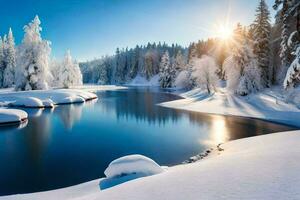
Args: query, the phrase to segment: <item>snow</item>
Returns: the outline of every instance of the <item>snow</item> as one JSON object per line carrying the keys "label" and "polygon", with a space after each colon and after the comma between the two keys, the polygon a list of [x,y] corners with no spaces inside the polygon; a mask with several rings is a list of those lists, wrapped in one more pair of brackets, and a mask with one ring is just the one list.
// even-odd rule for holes
{"label": "snow", "polygon": [[150,80],[147,80],[146,78],[139,75],[138,75],[128,84],[126,85],[131,86],[159,86],[159,75],[156,75],[150,78]]}
{"label": "snow", "polygon": [[286,92],[277,87],[266,89],[258,93],[254,93],[243,97],[228,92],[226,88],[221,88],[217,88],[218,92],[212,95],[208,94],[199,89],[195,89],[191,91],[181,94],[184,99],[177,100],[160,104],[161,106],[179,109],[202,112],[206,113],[228,115],[257,118],[296,126],[300,127],[300,111],[299,109],[300,105],[295,104],[299,96],[294,97],[293,104],[290,99],[286,99]]}
{"label": "snow", "polygon": [[21,195],[16,195],[0,197],[0,200],[30,200],[67,199],[88,200],[98,199],[105,200],[127,200],[138,199],[142,200],[181,199],[198,200],[199,198],[207,200],[224,199],[241,199],[245,200],[260,199],[268,200],[279,199],[300,199],[300,176],[299,172],[300,164],[299,160],[300,158],[300,131],[290,131],[242,139],[233,141],[226,143],[221,146],[224,150],[210,156],[205,159],[198,162],[170,167],[168,171],[158,174],[129,181],[111,188],[103,190],[99,189],[99,182],[104,179],[96,180],[75,186],[62,189],[45,192]]}
{"label": "snow", "polygon": [[[97,95],[90,91],[107,90],[114,90],[123,89],[127,87],[115,86],[111,85],[107,86],[83,85],[85,86],[78,86],[71,89],[60,89],[46,90],[24,91],[20,91],[16,92],[11,88],[0,89],[0,106],[5,107],[19,107],[42,108],[52,108],[56,105],[63,104],[80,103],[97,98]],[[0,124],[3,123],[20,122],[27,118],[28,113],[33,116],[38,116],[42,114],[41,110],[27,110],[27,113],[21,110],[13,109],[0,108]]]}
{"label": "snow", "polygon": [[116,90],[129,89],[125,86],[108,85],[99,85],[89,84],[85,84],[81,86],[75,86],[71,88],[74,89],[79,89],[79,90],[92,92],[99,91],[112,91]]}
{"label": "snow", "polygon": [[10,106],[17,107],[22,107],[39,108],[43,108],[43,106],[44,108],[43,101],[37,98],[33,97],[26,97],[22,98],[23,97],[16,99],[17,100],[9,104]]}
{"label": "snow", "polygon": [[148,175],[152,175],[160,173],[164,171],[156,162],[151,159],[141,155],[128,155],[130,156],[125,156],[117,159],[111,162],[108,167],[104,172],[107,178],[114,178],[127,175],[134,174],[142,174],[148,176]]}
{"label": "snow", "polygon": [[0,91],[0,104],[3,105],[18,107],[32,107],[39,108],[48,107],[52,107],[55,105],[63,104],[78,103],[82,103],[89,100],[97,98],[96,94],[84,90],[74,89],[55,89],[51,90],[46,90],[26,91],[18,92],[10,91],[4,90],[6,91]]}
{"label": "snow", "polygon": [[24,121],[28,116],[26,112],[21,110],[15,109],[8,109],[0,108],[0,124],[3,123],[12,123]]}

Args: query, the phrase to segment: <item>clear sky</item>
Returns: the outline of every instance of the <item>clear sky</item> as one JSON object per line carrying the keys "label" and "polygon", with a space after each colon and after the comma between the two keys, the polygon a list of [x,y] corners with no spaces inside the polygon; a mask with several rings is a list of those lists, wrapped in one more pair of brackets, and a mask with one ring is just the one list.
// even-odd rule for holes
{"label": "clear sky", "polygon": [[[225,23],[228,17],[230,24],[240,22],[245,25],[249,25],[253,21],[256,6],[258,5],[259,0],[0,0],[1,5],[0,20],[0,34],[2,35],[6,33],[11,26],[18,45],[21,41],[23,36],[23,26],[32,20],[36,14],[39,15],[43,29],[42,36],[52,42],[52,52],[55,57],[60,58],[64,54],[65,50],[70,49],[74,57],[81,61],[94,58],[107,54],[113,54],[117,47],[133,47],[137,44],[145,44],[148,42],[153,42],[164,41],[170,44],[177,43],[186,46],[191,42],[206,38],[214,35],[216,24],[221,23]],[[273,0],[266,0],[273,18],[274,12],[272,9]]]}

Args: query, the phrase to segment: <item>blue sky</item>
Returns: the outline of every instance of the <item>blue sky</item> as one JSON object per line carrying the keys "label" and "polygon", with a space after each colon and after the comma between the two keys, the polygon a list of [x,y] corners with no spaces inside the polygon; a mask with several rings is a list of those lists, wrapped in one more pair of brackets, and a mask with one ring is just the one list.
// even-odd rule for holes
{"label": "blue sky", "polygon": [[[253,22],[255,10],[259,0],[47,0],[12,0],[8,1],[0,0],[2,9],[0,13],[1,24],[0,25],[0,34],[2,35],[6,33],[11,26],[18,45],[21,41],[23,36],[23,26],[32,20],[36,14],[39,15],[43,29],[42,36],[52,42],[52,52],[55,57],[60,58],[64,54],[65,50],[70,49],[74,57],[81,61],[94,58],[107,54],[113,54],[117,47],[133,47],[137,44],[145,44],[148,42],[153,42],[164,41],[168,43],[177,43],[186,46],[191,42],[200,39],[204,39],[215,34],[215,28],[218,23],[224,24],[228,15],[231,25],[240,22],[246,26]],[[271,7],[274,0],[266,0],[273,17],[274,13]]]}

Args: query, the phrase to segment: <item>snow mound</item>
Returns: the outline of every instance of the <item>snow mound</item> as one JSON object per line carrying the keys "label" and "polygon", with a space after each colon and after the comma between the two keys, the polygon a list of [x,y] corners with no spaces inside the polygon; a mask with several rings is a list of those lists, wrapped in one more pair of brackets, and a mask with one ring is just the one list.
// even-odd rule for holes
{"label": "snow mound", "polygon": [[161,173],[164,171],[162,167],[159,166],[156,162],[149,158],[141,155],[128,155],[130,156],[125,156],[117,159],[111,162],[108,167],[105,171],[104,174],[105,174],[107,178],[113,178],[120,177],[128,175],[137,174],[141,174],[145,176],[148,176],[156,174]]}
{"label": "snow mound", "polygon": [[77,103],[81,103],[85,102],[85,99],[79,96],[69,96],[67,97],[66,97],[60,100],[59,103],[60,104],[66,104]]}
{"label": "snow mound", "polygon": [[0,93],[0,105],[5,106],[5,105],[10,106],[26,107],[37,108],[51,108],[55,105],[63,104],[80,103],[98,98],[96,94],[90,92],[77,89],[54,89],[52,90],[39,90],[33,91],[11,92],[4,92]]}
{"label": "snow mound", "polygon": [[53,108],[55,103],[50,99],[49,98],[42,101],[44,107],[47,108]]}
{"label": "snow mound", "polygon": [[24,111],[16,109],[0,109],[0,123],[11,123],[24,121],[26,118],[27,120],[28,114]]}
{"label": "snow mound", "polygon": [[18,98],[16,101],[11,103],[10,105],[14,107],[21,107],[38,108],[43,108],[44,106],[43,102],[39,99],[34,97],[24,97],[22,98]]}

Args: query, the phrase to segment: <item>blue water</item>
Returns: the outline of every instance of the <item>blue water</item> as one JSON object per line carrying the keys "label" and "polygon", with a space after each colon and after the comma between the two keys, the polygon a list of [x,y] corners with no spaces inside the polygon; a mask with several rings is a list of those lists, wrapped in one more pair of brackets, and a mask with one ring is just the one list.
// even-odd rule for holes
{"label": "blue water", "polygon": [[132,88],[127,90],[97,92],[99,99],[84,104],[62,105],[57,107],[53,110],[25,109],[30,115],[28,123],[25,127],[11,126],[0,127],[0,195],[35,192],[60,188],[77,184],[98,178],[103,176],[103,172],[109,163],[116,158],[130,154],[142,154],[155,160],[161,165],[173,165],[181,163],[190,157],[203,151],[213,145],[230,140],[279,131],[292,130],[292,127],[251,119],[203,114],[160,107],[155,104],[176,99],[180,97],[157,90],[146,88]]}

